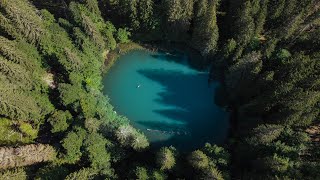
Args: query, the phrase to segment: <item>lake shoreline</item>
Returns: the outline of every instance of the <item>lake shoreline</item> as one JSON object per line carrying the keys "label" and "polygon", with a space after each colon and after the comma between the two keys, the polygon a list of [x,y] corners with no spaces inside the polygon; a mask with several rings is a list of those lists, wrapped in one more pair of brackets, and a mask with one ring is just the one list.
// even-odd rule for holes
{"label": "lake shoreline", "polygon": [[[176,144],[181,142],[186,143],[191,139],[194,143],[190,149],[202,147],[206,142],[218,144],[223,144],[227,136],[227,132],[229,119],[226,111],[216,105],[213,100],[214,90],[217,84],[208,87],[208,73],[202,73],[188,65],[187,60],[187,56],[176,51],[173,53],[167,53],[157,49],[156,53],[150,50],[148,51],[133,51],[121,57],[108,72],[104,79],[104,93],[110,97],[112,105],[116,107],[117,112],[124,115],[129,118],[135,127],[141,130],[149,137],[151,137],[150,142],[154,142],[158,145],[166,143],[179,146],[181,149],[184,145]],[[190,87],[190,82],[194,82],[194,86]],[[203,123],[198,123],[199,117]],[[198,96],[193,96],[193,94],[198,94]]]}
{"label": "lake shoreline", "polygon": [[[130,43],[123,44],[119,44],[114,50],[110,50],[105,56],[106,56],[102,70],[103,74],[104,74],[108,71],[121,55],[124,55],[132,51],[137,50],[143,50],[151,52],[158,52],[177,53],[175,52],[185,53],[189,57],[189,62],[192,67],[198,70],[204,70],[206,66],[207,66],[212,62],[208,62],[206,58],[203,57],[200,53],[190,46],[186,44],[182,43],[175,43],[153,42],[146,42],[142,43],[136,42],[128,42]],[[197,59],[197,61],[192,61],[193,59]],[[199,64],[199,60],[200,58],[200,62]]]}
{"label": "lake shoreline", "polygon": [[[151,52],[153,53],[160,52],[171,54],[173,54],[179,52],[187,52],[187,53],[189,58],[189,54],[197,54],[198,56],[201,54],[191,50],[192,48],[187,45],[179,43],[169,43],[153,42],[143,43],[132,42],[124,44],[119,44],[116,49],[109,52],[105,61],[105,65],[103,68],[103,77],[107,74],[109,69],[116,63],[120,56],[124,55],[133,51],[140,50]],[[225,140],[220,145],[224,147],[231,147],[229,146],[233,143],[230,144],[230,140],[232,141],[234,134],[232,132],[236,123],[235,124],[234,110],[229,109],[225,111],[229,113],[230,113],[230,117],[228,119],[229,125],[227,135]],[[219,79],[215,79],[219,82],[223,84],[223,80]],[[208,75],[208,81],[210,77]],[[186,50],[188,49],[191,51]]]}
{"label": "lake shoreline", "polygon": [[103,75],[107,73],[107,72],[113,65],[121,55],[124,55],[129,52],[135,50],[148,50],[146,49],[138,43],[132,42],[130,42],[125,44],[120,44],[113,50],[111,50],[108,52],[104,61],[104,66],[102,67],[102,71]]}

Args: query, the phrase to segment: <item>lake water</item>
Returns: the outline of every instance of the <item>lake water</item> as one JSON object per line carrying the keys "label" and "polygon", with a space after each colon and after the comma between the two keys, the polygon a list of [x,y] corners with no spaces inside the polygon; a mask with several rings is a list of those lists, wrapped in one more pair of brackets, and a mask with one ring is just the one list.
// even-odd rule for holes
{"label": "lake water", "polygon": [[203,146],[205,142],[218,143],[223,143],[227,135],[228,125],[228,113],[214,103],[214,96],[215,88],[219,85],[215,82],[208,84],[208,72],[201,72],[191,68],[188,64],[188,58],[186,55],[177,53],[173,54],[159,52],[157,53],[151,53],[144,51],[135,51],[123,56],[116,62],[105,76],[103,81],[104,85],[104,93],[109,96],[111,102],[118,114],[124,115],[130,119],[132,125],[145,133],[151,143],[151,146],[168,146],[172,145],[180,149],[187,150],[198,148]]}

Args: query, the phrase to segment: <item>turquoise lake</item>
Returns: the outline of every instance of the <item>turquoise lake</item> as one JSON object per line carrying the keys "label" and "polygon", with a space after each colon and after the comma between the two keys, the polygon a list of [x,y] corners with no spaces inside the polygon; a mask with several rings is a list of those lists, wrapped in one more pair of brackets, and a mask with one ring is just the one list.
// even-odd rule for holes
{"label": "turquoise lake", "polygon": [[221,144],[226,139],[228,128],[228,122],[229,114],[222,108],[217,106],[214,102],[214,95],[216,87],[220,84],[216,82],[208,83],[208,72],[201,72],[194,69],[188,64],[188,58],[186,55],[179,53],[172,54],[159,52],[155,53],[151,53],[144,51],[134,51],[125,55],[121,56],[108,72],[103,79],[105,95],[109,96],[111,103],[115,108],[116,112],[129,118],[133,126],[141,130],[148,138],[152,146],[156,147],[172,145],[180,149],[189,150],[201,147],[207,142]]}

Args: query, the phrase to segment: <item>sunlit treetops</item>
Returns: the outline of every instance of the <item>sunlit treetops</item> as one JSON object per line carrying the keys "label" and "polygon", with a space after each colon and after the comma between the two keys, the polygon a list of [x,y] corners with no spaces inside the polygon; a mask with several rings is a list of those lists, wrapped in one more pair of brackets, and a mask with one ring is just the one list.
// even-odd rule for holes
{"label": "sunlit treetops", "polygon": [[0,0],[0,6],[3,10],[2,15],[4,15],[6,19],[0,20],[5,22],[1,24],[2,29],[9,30],[7,31],[13,38],[19,38],[19,35],[24,38],[31,43],[35,43],[39,41],[41,37],[45,32],[44,25],[43,27],[42,19],[37,9],[32,6],[28,0]]}

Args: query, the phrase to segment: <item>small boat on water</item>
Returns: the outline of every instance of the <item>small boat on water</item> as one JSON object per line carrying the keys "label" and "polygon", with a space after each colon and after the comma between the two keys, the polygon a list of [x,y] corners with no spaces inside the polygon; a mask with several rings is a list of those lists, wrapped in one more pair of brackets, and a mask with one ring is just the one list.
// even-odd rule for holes
{"label": "small boat on water", "polygon": [[141,86],[141,84],[137,85],[137,88],[140,88]]}

